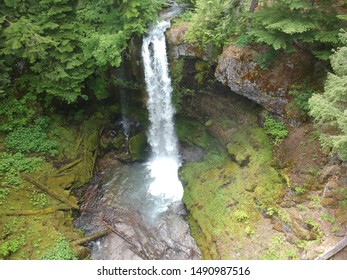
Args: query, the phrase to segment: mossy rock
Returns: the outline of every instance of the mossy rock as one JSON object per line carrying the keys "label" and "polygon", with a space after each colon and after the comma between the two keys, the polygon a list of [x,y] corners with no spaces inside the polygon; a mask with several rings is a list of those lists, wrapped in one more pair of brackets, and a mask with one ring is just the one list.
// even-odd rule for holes
{"label": "mossy rock", "polygon": [[145,134],[146,133],[140,133],[130,138],[129,143],[129,150],[133,161],[145,161],[148,153],[148,149],[147,138]]}
{"label": "mossy rock", "polygon": [[212,141],[210,136],[207,133],[204,126],[197,121],[192,119],[181,117],[177,117],[176,120],[176,131],[180,142],[188,145],[200,147],[204,149],[208,147]]}
{"label": "mossy rock", "polygon": [[126,140],[125,135],[121,133],[118,133],[117,136],[112,139],[111,143],[111,147],[117,149],[117,150],[121,149],[121,148],[125,142]]}
{"label": "mossy rock", "polygon": [[66,174],[68,175],[64,175],[55,177],[49,177],[47,180],[47,185],[51,187],[57,187],[65,189],[71,187],[75,180],[75,175],[73,174]]}

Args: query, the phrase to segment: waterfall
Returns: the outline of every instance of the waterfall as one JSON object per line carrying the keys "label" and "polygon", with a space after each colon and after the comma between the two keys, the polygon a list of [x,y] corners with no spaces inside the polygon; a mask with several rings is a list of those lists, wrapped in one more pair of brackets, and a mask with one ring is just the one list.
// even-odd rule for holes
{"label": "waterfall", "polygon": [[148,167],[153,180],[149,188],[149,193],[155,196],[161,196],[167,199],[176,201],[181,199],[183,195],[183,188],[178,176],[178,169],[181,164],[178,151],[178,143],[175,132],[173,119],[175,111],[171,101],[172,88],[168,70],[168,66],[164,31],[170,26],[170,21],[162,21],[149,31],[143,40],[142,51],[142,56],[144,65],[145,79],[148,96],[147,107],[148,107],[150,124],[148,131],[148,140],[152,153],[148,163]]}

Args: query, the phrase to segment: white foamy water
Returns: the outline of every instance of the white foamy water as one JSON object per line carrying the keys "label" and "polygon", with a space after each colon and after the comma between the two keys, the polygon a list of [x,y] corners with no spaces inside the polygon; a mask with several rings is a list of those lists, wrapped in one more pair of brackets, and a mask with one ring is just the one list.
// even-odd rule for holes
{"label": "white foamy water", "polygon": [[181,199],[183,195],[183,188],[178,176],[178,169],[181,165],[178,150],[178,143],[175,132],[173,119],[175,111],[171,101],[172,88],[168,70],[168,66],[164,31],[170,26],[170,21],[162,21],[152,28],[143,40],[142,51],[142,56],[144,64],[145,78],[148,95],[147,108],[148,106],[150,124],[148,132],[148,139],[152,152],[148,165],[153,181],[149,188],[149,193],[155,196],[163,196],[164,198],[176,201]]}

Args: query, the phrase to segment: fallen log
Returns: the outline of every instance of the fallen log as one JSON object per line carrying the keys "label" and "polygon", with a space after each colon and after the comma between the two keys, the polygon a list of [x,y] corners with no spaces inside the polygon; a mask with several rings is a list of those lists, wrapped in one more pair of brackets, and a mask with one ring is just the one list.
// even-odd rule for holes
{"label": "fallen log", "polygon": [[58,174],[61,173],[66,170],[71,168],[84,160],[83,156],[82,158],[80,158],[70,163],[65,165],[58,170],[57,172]]}
{"label": "fallen log", "polygon": [[61,194],[60,194],[44,185],[37,181],[33,178],[26,174],[22,174],[22,178],[26,180],[28,182],[32,184],[49,195],[64,203],[68,205],[72,208],[78,210],[79,208],[79,207],[76,203],[72,201],[67,197]]}
{"label": "fallen log", "polygon": [[327,260],[334,256],[335,255],[346,247],[347,247],[347,235],[334,246],[325,252],[321,255],[316,258],[315,260]]}
{"label": "fallen log", "polygon": [[109,229],[114,233],[117,235],[130,245],[131,245],[133,252],[143,259],[145,260],[150,258],[146,254],[143,250],[139,250],[139,248],[132,242],[123,235],[125,234],[123,234],[112,227],[112,225],[108,224],[110,223],[106,221],[102,218],[98,217],[96,218],[101,222]]}
{"label": "fallen log", "polygon": [[53,213],[57,211],[62,211],[71,210],[71,207],[67,205],[60,205],[56,207],[50,207],[38,210],[18,210],[6,212],[0,212],[0,216],[21,216],[38,215],[42,215],[49,214]]}
{"label": "fallen log", "polygon": [[92,241],[99,238],[104,236],[111,232],[112,232],[112,230],[108,228],[108,229],[101,231],[86,237],[76,240],[72,242],[71,241],[71,246],[75,247],[79,245],[81,245],[90,241]]}

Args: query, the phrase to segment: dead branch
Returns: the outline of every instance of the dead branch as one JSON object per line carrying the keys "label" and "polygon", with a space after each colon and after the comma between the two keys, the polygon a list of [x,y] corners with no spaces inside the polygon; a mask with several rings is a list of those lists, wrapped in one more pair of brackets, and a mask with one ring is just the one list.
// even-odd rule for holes
{"label": "dead branch", "polygon": [[81,245],[90,241],[92,241],[99,238],[104,236],[111,232],[112,232],[112,230],[108,228],[108,229],[98,232],[87,237],[82,238],[71,242],[71,246],[76,247],[77,245]]}
{"label": "dead branch", "polygon": [[331,257],[335,255],[342,250],[347,246],[347,235],[334,246],[329,249],[321,255],[316,258],[316,260],[327,260],[331,258]]}
{"label": "dead branch", "polygon": [[130,245],[136,248],[138,246],[136,246],[130,241],[121,233],[112,227],[108,222],[103,219],[99,217],[98,216],[98,220],[101,222],[109,229],[113,232],[120,237]]}
{"label": "dead branch", "polygon": [[61,173],[66,170],[71,168],[84,160],[83,156],[82,158],[80,158],[70,163],[65,165],[58,170],[57,172],[58,174]]}
{"label": "dead branch", "polygon": [[49,214],[53,213],[57,211],[62,211],[71,210],[71,207],[67,205],[60,205],[56,207],[50,207],[38,210],[20,210],[5,212],[0,212],[0,216],[21,216],[38,215],[42,215]]}

